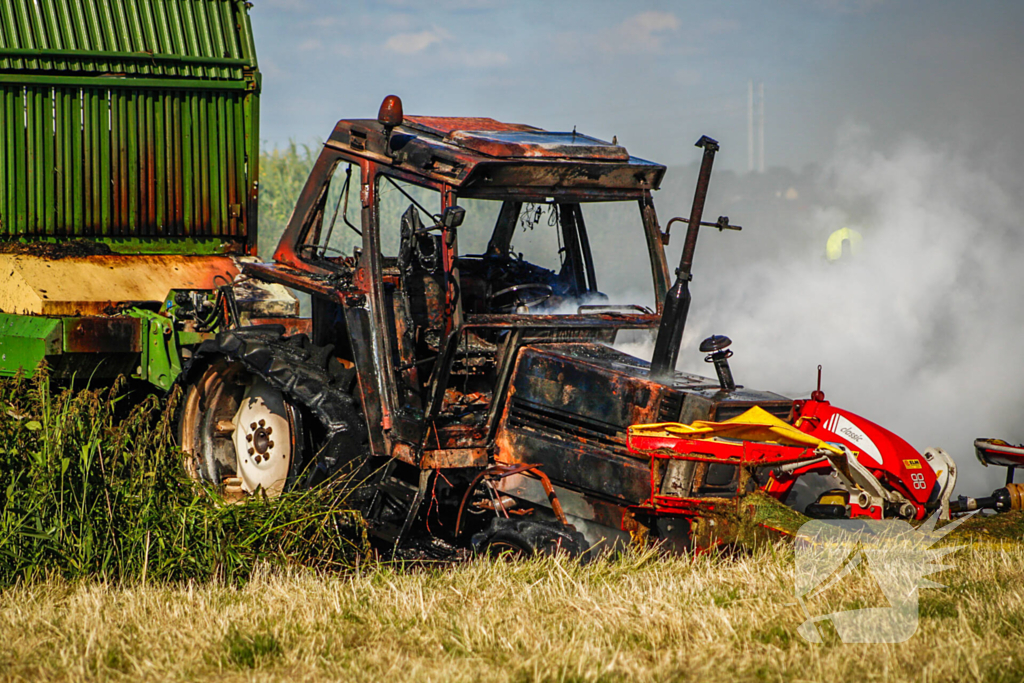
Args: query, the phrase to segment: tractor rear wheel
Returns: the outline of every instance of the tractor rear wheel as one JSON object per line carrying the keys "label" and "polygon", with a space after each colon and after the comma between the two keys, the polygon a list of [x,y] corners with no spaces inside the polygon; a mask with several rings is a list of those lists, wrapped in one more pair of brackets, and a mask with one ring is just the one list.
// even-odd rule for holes
{"label": "tractor rear wheel", "polygon": [[180,445],[187,455],[186,468],[193,478],[208,481],[234,496],[261,489],[271,496],[292,488],[306,488],[326,482],[337,482],[352,490],[352,504],[358,504],[374,471],[369,444],[369,434],[359,401],[354,367],[333,355],[333,347],[313,345],[306,335],[284,336],[282,327],[269,325],[226,330],[201,345],[182,378],[188,390],[179,429]]}
{"label": "tractor rear wheel", "polygon": [[190,476],[218,487],[226,497],[233,498],[262,489],[269,497],[278,496],[284,489],[295,464],[302,461],[300,451],[304,442],[300,413],[291,401],[261,378],[248,371],[243,364],[222,358],[209,365],[200,377],[187,388],[178,434],[180,446],[185,453],[185,468]]}

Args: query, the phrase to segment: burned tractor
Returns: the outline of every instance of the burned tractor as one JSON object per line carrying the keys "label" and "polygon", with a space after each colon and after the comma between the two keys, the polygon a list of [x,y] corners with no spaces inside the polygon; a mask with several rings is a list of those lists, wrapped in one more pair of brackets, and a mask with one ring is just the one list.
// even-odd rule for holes
{"label": "burned tractor", "polygon": [[[181,437],[194,476],[235,491],[278,491],[328,483],[348,487],[376,539],[391,547],[509,548],[528,553],[608,547],[649,536],[681,549],[715,542],[706,526],[756,490],[783,501],[798,478],[812,471],[836,475],[838,484],[807,509],[815,515],[922,518],[935,509],[947,514],[956,465],[941,449],[922,454],[882,427],[828,404],[820,390],[801,402],[736,385],[728,365],[728,338],[713,336],[700,346],[715,367],[718,381],[674,371],[688,311],[690,270],[700,225],[733,229],[726,217],[706,224],[701,215],[718,143],[704,136],[698,143],[704,154],[681,260],[673,285],[653,200],[666,168],[630,155],[622,146],[575,133],[560,133],[483,118],[404,116],[399,98],[388,96],[376,120],[341,120],[324,145],[271,262],[245,264],[245,276],[308,293],[312,302],[310,334],[292,335],[272,325],[226,329],[198,348],[182,380],[187,388]],[[599,287],[587,218],[611,205],[629,207],[636,243],[646,245],[656,309],[612,303]],[[651,363],[612,348],[620,333],[638,330],[657,335]],[[523,229],[545,223],[547,251],[518,252]]]}
{"label": "burned tractor", "polygon": [[[397,545],[429,530],[438,543],[457,545],[506,543],[530,553],[554,546],[581,549],[604,538],[628,536],[629,509],[649,491],[649,472],[626,447],[626,428],[632,423],[680,417],[683,395],[648,377],[648,364],[609,348],[619,331],[657,329],[662,316],[639,305],[611,305],[599,288],[585,221],[589,207],[626,206],[649,254],[653,298],[661,307],[670,279],[652,196],[666,168],[628,155],[623,147],[575,133],[555,133],[494,120],[403,116],[399,99],[389,97],[376,120],[340,121],[323,147],[270,264],[246,264],[245,275],[311,296],[312,320],[309,335],[291,336],[272,326],[228,329],[198,348],[183,381],[187,388],[181,437],[196,477],[237,490],[279,490],[347,479],[375,537]],[[516,252],[516,229],[527,219],[548,229],[535,259]],[[783,398],[740,391],[731,400],[736,407]]]}
{"label": "burned tractor", "polygon": [[[156,33],[116,18],[135,15],[137,2],[114,0],[89,49],[75,49],[42,15],[56,16],[55,0],[12,7],[12,32],[0,36],[0,92],[7,102],[0,145],[0,376],[32,375],[44,361],[54,380],[100,382],[127,375],[149,390],[185,390],[178,433],[188,472],[233,499],[322,485],[344,486],[379,541],[394,548],[418,542],[442,553],[474,546],[543,553],[558,547],[574,552],[649,535],[677,548],[706,544],[753,491],[784,501],[807,473],[835,473],[835,485],[806,508],[812,515],[920,518],[931,511],[1020,508],[1021,490],[1012,482],[991,497],[949,502],[956,468],[938,448],[921,453],[878,425],[829,405],[820,391],[801,402],[737,385],[729,368],[729,339],[713,335],[701,345],[718,381],[675,371],[690,302],[689,281],[699,227],[734,228],[726,218],[703,222],[703,207],[718,143],[702,137],[703,159],[690,216],[659,224],[652,199],[666,168],[634,157],[617,143],[481,118],[405,117],[398,97],[387,97],[376,120],[341,120],[323,147],[270,264],[257,260],[259,72],[246,4],[191,0],[189,13],[154,5]],[[618,247],[645,250],[651,278],[649,300],[622,302],[607,297],[608,250],[593,242],[596,226],[610,226]],[[651,363],[613,348],[628,334],[656,336]],[[664,250],[676,220],[687,223],[682,259],[672,278]],[[982,462],[1024,464],[1022,451],[996,444]],[[311,317],[301,317],[295,290],[309,297]],[[121,37],[127,34],[136,52],[124,52]]]}

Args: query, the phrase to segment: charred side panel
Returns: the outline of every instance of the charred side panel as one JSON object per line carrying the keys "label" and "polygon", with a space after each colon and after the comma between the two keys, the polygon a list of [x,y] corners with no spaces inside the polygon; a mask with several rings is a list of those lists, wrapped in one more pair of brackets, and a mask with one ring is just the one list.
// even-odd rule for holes
{"label": "charred side panel", "polygon": [[67,318],[63,321],[64,340],[63,344],[65,353],[139,353],[142,349],[140,334],[141,320],[135,317],[125,316],[89,317]]}
{"label": "charred side panel", "polygon": [[732,418],[756,404],[783,419],[788,419],[793,403],[781,395],[738,388],[728,393],[708,378],[679,373],[659,383],[649,379],[649,363],[594,343],[534,345],[523,348],[515,368],[509,397],[495,441],[498,462],[540,464],[551,479],[572,489],[628,505],[644,501],[651,491],[651,474],[648,461],[631,456],[626,446],[626,429],[631,424]]}
{"label": "charred side panel", "polygon": [[553,481],[562,482],[573,488],[627,503],[640,502],[650,495],[650,473],[648,463],[628,454],[625,438],[627,425],[655,419],[665,387],[649,381],[642,374],[642,362],[597,344],[558,344],[523,348],[515,370],[509,400],[496,441],[498,449],[497,459],[502,462],[541,464]]}

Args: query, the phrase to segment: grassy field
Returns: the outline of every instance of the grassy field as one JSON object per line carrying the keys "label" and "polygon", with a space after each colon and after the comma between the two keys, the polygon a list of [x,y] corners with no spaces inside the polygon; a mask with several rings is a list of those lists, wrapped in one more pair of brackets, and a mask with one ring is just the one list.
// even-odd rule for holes
{"label": "grassy field", "polygon": [[[921,591],[919,630],[908,642],[892,645],[845,645],[834,637],[814,646],[795,633],[804,616],[793,603],[792,549],[781,546],[740,557],[660,557],[652,552],[584,566],[552,559],[514,563],[480,560],[457,566],[413,569],[371,564],[345,574],[326,576],[306,571],[267,570],[240,588],[214,583],[117,586],[95,581],[38,581],[5,589],[0,596],[0,679],[17,680],[547,681],[689,680],[900,681],[1024,681],[1024,550],[982,548],[959,551],[950,562],[955,568],[934,576],[948,588]],[[838,596],[845,608],[865,606],[872,598],[854,584]]]}
{"label": "grassy field", "polygon": [[[970,520],[950,541],[976,543],[944,560],[954,568],[932,577],[948,588],[921,590],[919,628],[908,642],[892,645],[843,644],[833,632],[820,644],[807,643],[796,632],[805,617],[793,595],[794,550],[788,545],[764,546],[752,554],[665,557],[650,549],[582,565],[560,558],[512,562],[484,559],[447,566],[402,566],[368,560],[364,528],[346,509],[343,491],[328,488],[233,506],[186,480],[172,436],[175,397],[138,399],[124,384],[74,391],[51,387],[44,373],[32,379],[0,380],[0,681],[188,680],[389,681],[908,681],[1023,681],[1024,668],[1024,514]],[[815,613],[886,605],[875,584],[856,575],[825,596]]]}

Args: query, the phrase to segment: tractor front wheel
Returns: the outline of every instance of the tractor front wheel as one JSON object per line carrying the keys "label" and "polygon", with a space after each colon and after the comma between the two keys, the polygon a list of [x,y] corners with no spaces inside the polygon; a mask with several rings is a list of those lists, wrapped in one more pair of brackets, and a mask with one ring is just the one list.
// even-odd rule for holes
{"label": "tractor front wheel", "polygon": [[543,521],[526,518],[513,519],[509,518],[495,517],[488,528],[472,537],[472,545],[476,551],[511,559],[526,558],[540,555],[547,556],[563,554],[573,558],[584,558],[590,547],[583,535],[571,526],[552,521]]}

